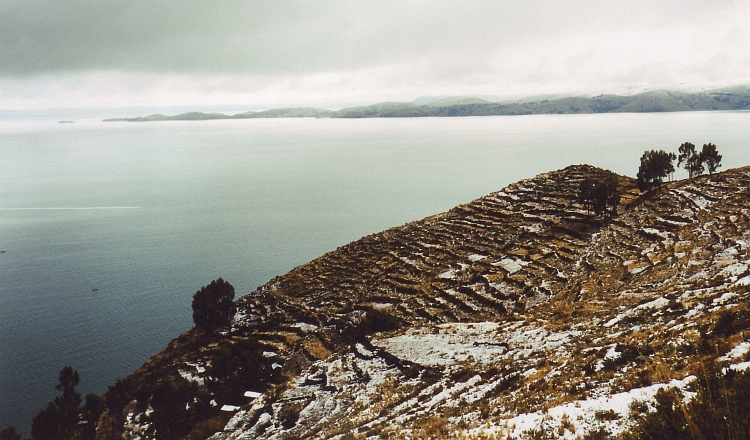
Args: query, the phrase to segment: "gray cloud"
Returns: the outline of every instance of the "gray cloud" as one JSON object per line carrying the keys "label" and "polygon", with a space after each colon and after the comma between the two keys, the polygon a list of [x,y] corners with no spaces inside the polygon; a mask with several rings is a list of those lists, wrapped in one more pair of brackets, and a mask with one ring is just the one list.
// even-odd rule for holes
{"label": "gray cloud", "polygon": [[199,72],[291,73],[356,68],[393,61],[414,54],[478,44],[493,22],[502,23],[501,7],[483,5],[487,14],[474,14],[471,9],[454,2],[440,4],[431,2],[378,2],[369,7],[363,2],[328,2],[294,1],[273,2],[95,1],[21,1],[5,3],[0,8],[0,37],[4,43],[0,48],[0,73],[15,76],[100,69],[128,70],[158,72]]}
{"label": "gray cloud", "polygon": [[296,94],[357,93],[365,95],[379,89],[382,94],[444,92],[449,89],[475,93],[559,91],[645,84],[718,83],[750,79],[749,2],[691,0],[608,2],[590,0],[418,1],[382,1],[372,2],[292,0],[271,2],[231,0],[207,2],[191,1],[81,1],[6,0],[0,4],[0,83],[0,97],[19,95],[10,88],[33,91],[32,83],[79,84],[99,71],[99,79],[128,77],[108,92],[122,95],[141,76],[150,94],[170,77],[187,88],[198,88],[212,94],[239,87],[249,94],[261,92],[271,100]]}

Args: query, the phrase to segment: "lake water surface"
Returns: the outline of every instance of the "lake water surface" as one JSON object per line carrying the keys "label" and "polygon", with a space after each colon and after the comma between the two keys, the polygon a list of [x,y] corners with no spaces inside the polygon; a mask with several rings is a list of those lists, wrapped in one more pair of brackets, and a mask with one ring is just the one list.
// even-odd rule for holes
{"label": "lake water surface", "polygon": [[446,118],[370,119],[277,119],[119,123],[84,120],[59,125],[56,120],[0,119],[0,251],[0,347],[0,429],[13,423],[28,435],[31,417],[54,398],[58,371],[71,364],[81,375],[79,391],[101,393],[119,377],[126,376],[192,324],[190,304],[193,292],[219,276],[234,284],[238,295],[250,292],[269,279],[362,236],[437,213],[497,190],[512,182],[572,164],[588,163],[634,177],[644,149],[676,151],[681,142],[716,143],[723,156],[724,169],[750,164],[750,112],[693,112],[648,114],[552,115]]}

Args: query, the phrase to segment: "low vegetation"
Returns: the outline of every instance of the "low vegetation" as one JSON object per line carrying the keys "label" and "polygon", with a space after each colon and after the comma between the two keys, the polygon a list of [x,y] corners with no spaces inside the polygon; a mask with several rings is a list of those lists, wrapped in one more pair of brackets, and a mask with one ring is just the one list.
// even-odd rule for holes
{"label": "low vegetation", "polygon": [[719,440],[737,440],[750,438],[750,372],[723,368],[720,364],[710,362],[701,368],[693,385],[695,397],[688,399],[681,390],[674,388],[660,390],[655,396],[654,411],[643,413],[637,410],[633,416],[638,424],[622,436],[623,440],[646,440],[659,439],[692,440],[714,439]]}

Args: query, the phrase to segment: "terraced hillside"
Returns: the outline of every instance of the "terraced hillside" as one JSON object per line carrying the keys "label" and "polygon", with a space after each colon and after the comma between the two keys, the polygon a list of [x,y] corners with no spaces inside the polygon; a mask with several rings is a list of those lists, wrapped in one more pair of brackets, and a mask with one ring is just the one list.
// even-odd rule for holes
{"label": "terraced hillside", "polygon": [[[213,396],[214,411],[208,410],[191,435],[195,438],[216,432],[213,438],[442,438],[453,435],[469,438],[521,437],[534,430],[549,437],[577,438],[594,432],[616,434],[629,427],[630,412],[636,407],[647,411],[656,391],[666,384],[682,387],[688,395],[693,376],[711,357],[743,369],[748,358],[750,269],[750,167],[668,184],[650,193],[639,193],[632,179],[620,176],[621,203],[613,220],[596,217],[575,200],[582,179],[602,180],[612,173],[587,166],[573,166],[520,182],[451,211],[360,239],[295,269],[239,299],[232,328],[212,336],[188,331],[128,379],[136,401],[121,407],[126,437],[151,437],[148,385],[178,375],[195,383],[197,392]],[[116,421],[117,411],[112,409],[101,421]],[[234,383],[236,393],[214,391]]]}

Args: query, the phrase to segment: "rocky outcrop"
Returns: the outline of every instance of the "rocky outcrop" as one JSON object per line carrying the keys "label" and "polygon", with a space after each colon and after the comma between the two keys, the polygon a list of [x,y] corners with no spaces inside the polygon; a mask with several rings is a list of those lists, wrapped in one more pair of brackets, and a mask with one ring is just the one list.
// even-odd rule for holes
{"label": "rocky outcrop", "polygon": [[588,166],[573,166],[517,183],[448,212],[360,239],[295,269],[239,299],[232,329],[208,345],[184,350],[171,362],[196,381],[201,375],[195,365],[211,366],[213,353],[240,340],[251,340],[263,347],[263,361],[279,372],[261,396],[245,403],[214,438],[327,438],[357,435],[414,438],[460,434],[467,437],[520,436],[526,429],[537,429],[572,439],[600,429],[614,434],[627,428],[632,402],[647,402],[665,384],[686,387],[706,356],[741,366],[750,348],[747,313],[750,288],[750,167],[668,184],[647,194],[638,191],[632,178],[619,176],[621,200],[618,216],[610,220],[594,216],[575,200],[582,179],[604,179],[612,173]]}

